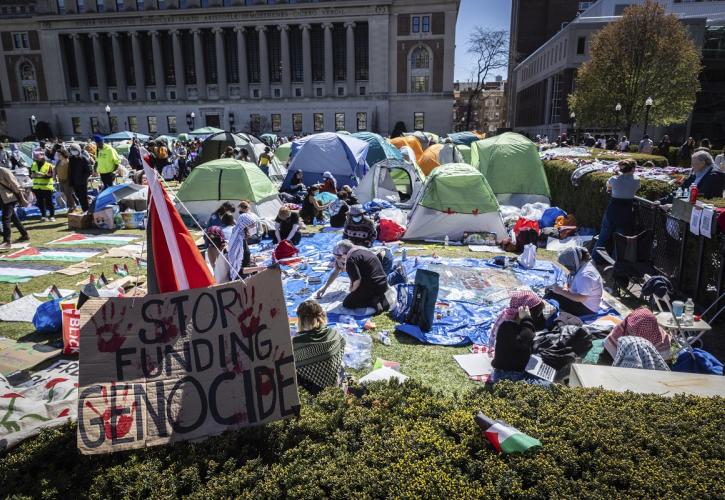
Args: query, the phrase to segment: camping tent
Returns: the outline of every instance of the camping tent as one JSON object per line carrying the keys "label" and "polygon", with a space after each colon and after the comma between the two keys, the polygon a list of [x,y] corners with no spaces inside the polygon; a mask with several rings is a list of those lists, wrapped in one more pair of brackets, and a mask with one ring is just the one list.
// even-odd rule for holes
{"label": "camping tent", "polygon": [[463,156],[458,152],[456,147],[452,144],[434,144],[427,148],[417,160],[418,165],[425,175],[430,175],[432,170],[442,164],[455,163],[463,163]]}
{"label": "camping tent", "polygon": [[550,193],[547,178],[535,144],[521,134],[508,132],[471,144],[471,164],[481,172],[486,178],[501,204],[519,206],[529,203],[537,202],[550,203]]}
{"label": "camping tent", "polygon": [[485,138],[485,134],[480,134],[476,132],[464,131],[465,132],[452,133],[448,134],[447,138],[451,140],[454,144],[459,145],[463,145],[470,146],[474,142],[481,140]]}
{"label": "camping tent", "polygon": [[291,151],[292,143],[288,142],[280,145],[276,148],[274,153],[276,159],[282,163],[286,163],[289,160]]}
{"label": "camping tent", "polygon": [[400,150],[405,146],[408,146],[414,153],[417,160],[422,156],[424,148],[418,138],[414,136],[410,135],[405,136],[397,137],[390,140],[391,144]]}
{"label": "camping tent", "polygon": [[[249,153],[250,160],[258,164],[260,156],[263,154],[267,145],[257,137],[250,134],[242,133],[234,134],[243,141],[245,145],[239,146],[246,148]],[[269,165],[267,175],[276,183],[280,183],[285,177],[287,172],[283,163],[273,156],[272,160]]]}
{"label": "camping tent", "polygon": [[367,163],[371,166],[383,160],[390,159],[402,160],[402,155],[398,149],[393,146],[388,141],[378,134],[367,132],[359,132],[352,134],[352,136],[368,143],[369,147],[366,159]]}
{"label": "camping tent", "polygon": [[177,208],[187,224],[192,225],[189,221],[189,213],[204,226],[212,213],[225,201],[229,201],[236,206],[242,199],[252,202],[252,210],[262,219],[274,220],[281,205],[277,191],[267,176],[254,164],[231,159],[220,159],[196,166],[177,192]]}
{"label": "camping tent", "polygon": [[199,163],[205,163],[219,159],[224,153],[228,146],[241,148],[248,144],[237,135],[223,131],[206,137],[202,144],[202,150],[199,156]]}
{"label": "camping tent", "polygon": [[294,141],[292,148],[292,158],[287,176],[282,185],[282,189],[287,188],[295,170],[302,170],[304,174],[303,180],[306,185],[314,184],[322,181],[322,174],[328,170],[336,179],[339,186],[345,185],[356,186],[358,182],[367,172],[368,166],[365,160],[368,150],[368,143],[354,137],[332,133],[320,133]]}
{"label": "camping tent", "polygon": [[211,126],[207,126],[203,127],[193,130],[187,134],[193,137],[202,137],[202,138],[225,131]]}
{"label": "camping tent", "polygon": [[495,196],[481,173],[469,165],[463,164],[447,164],[436,168],[427,179],[417,198],[409,215],[408,225],[403,239],[420,240],[426,239],[443,240],[447,234],[451,240],[462,240],[464,232],[473,233],[489,232],[495,233],[498,241],[506,237],[506,232]]}
{"label": "camping tent", "polygon": [[366,203],[377,198],[390,202],[403,209],[410,209],[424,183],[424,177],[419,174],[419,170],[412,164],[402,160],[386,159],[373,165],[370,170],[363,178],[355,190],[355,194],[360,203]]}
{"label": "camping tent", "polygon": [[121,131],[115,133],[104,136],[104,141],[109,142],[123,141],[130,140],[137,138],[141,141],[145,141],[149,139],[150,136],[136,132],[126,131]]}

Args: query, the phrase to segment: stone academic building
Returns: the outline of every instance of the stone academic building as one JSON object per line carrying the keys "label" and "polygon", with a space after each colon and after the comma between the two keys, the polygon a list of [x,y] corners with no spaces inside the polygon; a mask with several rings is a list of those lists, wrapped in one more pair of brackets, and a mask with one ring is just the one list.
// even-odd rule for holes
{"label": "stone academic building", "polygon": [[153,135],[179,133],[207,125],[235,131],[271,132],[285,135],[341,130],[389,133],[397,122],[403,122],[408,130],[450,131],[452,118],[454,50],[458,0],[40,0],[26,2],[15,0],[0,9],[0,50],[1,132],[16,138],[27,137],[40,122],[48,123],[54,135],[70,138],[125,129]]}

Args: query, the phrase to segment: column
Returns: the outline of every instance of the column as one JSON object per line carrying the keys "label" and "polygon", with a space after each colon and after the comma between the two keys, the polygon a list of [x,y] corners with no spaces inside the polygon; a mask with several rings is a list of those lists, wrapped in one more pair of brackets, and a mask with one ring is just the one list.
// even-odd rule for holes
{"label": "column", "polygon": [[100,39],[100,35],[97,33],[91,33],[90,36],[92,40],[93,48],[94,60],[97,78],[97,85],[99,92],[99,100],[103,102],[108,102],[108,90],[104,59]]}
{"label": "column", "polygon": [[304,97],[313,97],[312,84],[311,46],[310,33],[311,26],[308,24],[303,24],[299,27],[302,31],[303,59],[303,77],[304,89],[303,91]]}
{"label": "column", "polygon": [[352,96],[356,94],[355,89],[356,89],[355,74],[355,45],[354,32],[355,22],[345,23],[346,31],[346,69],[347,89],[348,87],[347,95]]}
{"label": "column", "polygon": [[85,58],[80,39],[80,35],[76,34],[71,34],[70,36],[73,40],[75,63],[76,66],[78,83],[81,97],[81,101],[86,102],[90,101],[90,98],[88,82],[88,77]]}
{"label": "column", "polygon": [[120,34],[117,32],[112,32],[110,35],[112,42],[112,46],[116,77],[116,86],[119,100],[123,101],[127,101],[127,83],[124,63],[123,61],[122,50],[120,40]]}
{"label": "column", "polygon": [[282,97],[291,97],[291,70],[289,44],[289,25],[283,25],[285,24],[277,26],[280,31],[281,44],[281,71]]}
{"label": "column", "polygon": [[245,28],[240,26],[234,28],[237,35],[237,56],[240,85],[240,96],[243,100],[249,98],[249,92],[248,73],[246,47]]}
{"label": "column", "polygon": [[145,76],[142,57],[140,42],[139,38],[140,34],[139,32],[131,32],[132,49],[134,66],[135,80],[137,92],[137,98],[142,101],[146,101],[145,82]]}
{"label": "column", "polygon": [[197,84],[198,98],[201,99],[206,99],[207,96],[205,70],[203,56],[203,46],[201,36],[201,30],[197,28],[192,30],[192,34],[194,35],[194,49],[195,67]]}
{"label": "column", "polygon": [[185,71],[183,53],[181,43],[181,33],[177,28],[170,31],[172,36],[173,56],[175,76],[177,96],[178,100],[186,100],[185,77]]}
{"label": "column", "polygon": [[217,71],[218,94],[220,99],[227,99],[228,93],[225,50],[224,43],[224,32],[222,28],[214,28],[213,31],[215,35],[215,47]]}
{"label": "column", "polygon": [[267,98],[270,96],[270,80],[269,63],[267,39],[266,35],[267,27],[265,26],[257,26],[256,29],[258,33],[259,41],[260,78],[261,84],[261,98]]}
{"label": "column", "polygon": [[156,85],[157,100],[166,100],[165,81],[165,75],[160,38],[160,33],[155,30],[149,32],[152,38],[152,49],[154,64],[155,85]]}
{"label": "column", "polygon": [[333,27],[331,23],[323,23],[324,33],[325,55],[325,78],[326,96],[335,96],[334,87],[333,62],[332,39],[332,29]]}

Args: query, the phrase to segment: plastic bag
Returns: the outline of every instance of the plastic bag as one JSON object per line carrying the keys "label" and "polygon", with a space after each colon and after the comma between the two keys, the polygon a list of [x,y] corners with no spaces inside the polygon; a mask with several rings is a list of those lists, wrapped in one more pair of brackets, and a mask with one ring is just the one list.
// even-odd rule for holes
{"label": "plastic bag", "polygon": [[386,219],[381,219],[379,229],[378,240],[382,242],[390,242],[397,241],[404,235],[405,231],[405,227],[401,226],[396,222],[392,220]]}
{"label": "plastic bag", "polygon": [[349,330],[342,329],[341,333],[345,339],[345,347],[343,359],[343,366],[350,369],[359,370],[370,367],[372,363],[372,336],[365,334],[359,334]]}
{"label": "plastic bag", "polygon": [[60,304],[63,299],[59,298],[45,302],[38,307],[33,318],[32,322],[38,333],[56,333],[61,331],[62,327],[62,313]]}
{"label": "plastic bag", "polygon": [[379,213],[379,217],[382,221],[382,219],[392,220],[401,226],[406,227],[407,223],[407,217],[405,213],[401,210],[396,208],[388,208],[380,211]]}
{"label": "plastic bag", "polygon": [[525,245],[522,255],[519,257],[518,261],[521,266],[527,269],[533,269],[536,265],[536,252],[537,248],[536,245],[530,243]]}

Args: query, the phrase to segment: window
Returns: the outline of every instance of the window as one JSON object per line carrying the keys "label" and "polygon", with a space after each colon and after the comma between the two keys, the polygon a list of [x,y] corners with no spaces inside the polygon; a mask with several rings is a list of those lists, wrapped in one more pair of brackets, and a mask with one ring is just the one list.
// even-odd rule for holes
{"label": "window", "polygon": [[422,16],[422,32],[426,33],[430,32],[430,16]]}
{"label": "window", "polygon": [[137,99],[137,95],[135,91],[131,91],[130,94],[130,100],[135,101]]}
{"label": "window", "polygon": [[110,116],[110,132],[113,133],[118,131],[119,130],[118,121],[118,117],[116,116]]}
{"label": "window", "polygon": [[159,10],[165,10],[166,6],[165,4],[165,0],[157,0],[157,5]]}
{"label": "window", "polygon": [[261,132],[260,128],[261,128],[261,114],[250,114],[250,129],[251,133],[258,136]]}
{"label": "window", "polygon": [[129,116],[128,119],[129,130],[134,133],[138,132],[138,124],[137,117],[135,116]]}
{"label": "window", "polygon": [[414,33],[419,33],[420,31],[420,16],[413,16],[412,19],[412,25],[411,32]]}
{"label": "window", "polygon": [[71,118],[72,124],[72,128],[73,134],[82,134],[81,119],[80,117],[73,117]]}
{"label": "window", "polygon": [[170,100],[176,100],[177,96],[176,91],[172,91],[174,90],[170,91],[169,92],[169,96]]}
{"label": "window", "polygon": [[320,132],[324,131],[324,114],[322,113],[314,113],[313,115],[314,131],[316,132]]}
{"label": "window", "polygon": [[318,97],[322,97],[323,93],[322,90],[324,90],[320,87],[317,87],[316,90],[316,96]]}
{"label": "window", "polygon": [[93,134],[97,134],[101,132],[100,131],[99,121],[97,117],[91,117],[90,120],[91,131]]}
{"label": "window", "polygon": [[23,97],[24,101],[29,102],[38,101],[38,97],[35,67],[28,61],[20,63],[19,72]]}
{"label": "window", "polygon": [[362,96],[366,95],[366,88],[365,86],[361,86],[359,89],[359,95]]}
{"label": "window", "polygon": [[416,93],[424,93],[428,92],[428,88],[429,78],[428,76],[413,76],[411,80],[411,92]]}
{"label": "window", "polygon": [[228,7],[232,5],[231,0],[224,0],[223,2],[223,6]]}
{"label": "window", "polygon": [[577,42],[577,54],[580,55],[585,55],[586,37],[578,37]]}
{"label": "window", "polygon": [[337,96],[343,96],[345,95],[345,91],[344,87],[337,87]]}
{"label": "window", "polygon": [[29,49],[29,40],[27,32],[20,32],[18,33],[13,33],[13,40],[15,49]]}
{"label": "window", "polygon": [[419,46],[412,51],[410,57],[411,79],[411,93],[425,93],[429,91],[430,67],[430,54],[426,47]]}
{"label": "window", "polygon": [[277,113],[273,113],[271,116],[271,122],[272,132],[280,132],[281,130],[281,114]]}
{"label": "window", "polygon": [[335,130],[338,131],[345,130],[345,113],[337,112],[339,113],[335,113]]}
{"label": "window", "polygon": [[300,88],[295,88],[295,97],[302,97],[302,89]]}
{"label": "window", "polygon": [[57,6],[58,14],[65,14],[65,1],[63,0],[57,0]]}
{"label": "window", "polygon": [[85,2],[85,0],[76,0],[76,5],[77,9],[76,9],[78,13],[84,13],[86,9]]}
{"label": "window", "polygon": [[281,90],[279,88],[275,88],[274,91],[274,97],[277,98],[281,97]]}
{"label": "window", "polygon": [[157,125],[157,117],[155,116],[148,116],[147,119],[148,129],[148,133],[152,135],[157,133],[158,132]]}
{"label": "window", "polygon": [[168,133],[172,134],[177,133],[177,121],[176,116],[167,116],[167,125]]}
{"label": "window", "polygon": [[302,131],[302,114],[300,113],[293,113],[292,116],[293,132],[297,133],[301,133]]}
{"label": "window", "polygon": [[105,12],[105,0],[96,0],[96,4],[97,12],[101,13]]}
{"label": "window", "polygon": [[137,0],[136,5],[137,3],[137,11],[144,11],[145,9],[145,0]]}
{"label": "window", "polygon": [[423,112],[414,112],[414,130],[419,131],[420,131],[424,130],[425,126],[425,119],[424,117],[425,113]]}
{"label": "window", "polygon": [[201,7],[204,8],[208,8],[209,6],[209,0],[201,0]]}
{"label": "window", "polygon": [[157,92],[153,90],[149,92],[149,96],[150,100],[156,100],[157,96],[156,93]]}
{"label": "window", "polygon": [[367,129],[367,113],[365,112],[358,112],[356,115],[357,131],[366,131]]}

